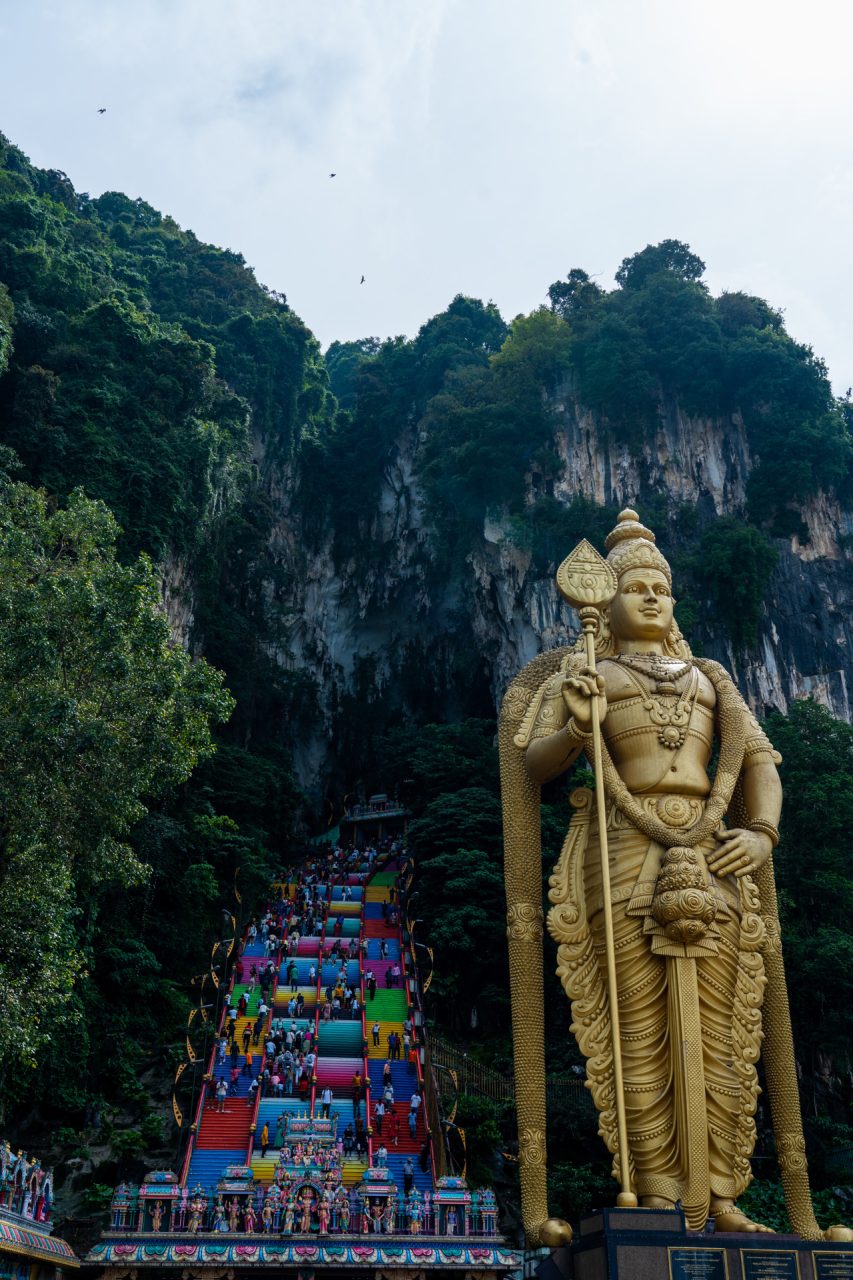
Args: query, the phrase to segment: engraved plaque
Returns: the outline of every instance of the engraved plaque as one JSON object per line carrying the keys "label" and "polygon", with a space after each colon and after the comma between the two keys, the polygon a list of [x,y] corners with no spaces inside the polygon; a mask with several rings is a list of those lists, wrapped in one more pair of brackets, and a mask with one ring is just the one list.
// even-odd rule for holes
{"label": "engraved plaque", "polygon": [[724,1248],[669,1247],[668,1252],[669,1270],[670,1280],[728,1280],[728,1276],[725,1252]]}
{"label": "engraved plaque", "polygon": [[797,1252],[793,1250],[777,1250],[757,1248],[753,1250],[741,1249],[741,1258],[744,1280],[800,1280],[799,1264]]}
{"label": "engraved plaque", "polygon": [[845,1251],[815,1251],[813,1257],[816,1280],[853,1280],[853,1252]]}

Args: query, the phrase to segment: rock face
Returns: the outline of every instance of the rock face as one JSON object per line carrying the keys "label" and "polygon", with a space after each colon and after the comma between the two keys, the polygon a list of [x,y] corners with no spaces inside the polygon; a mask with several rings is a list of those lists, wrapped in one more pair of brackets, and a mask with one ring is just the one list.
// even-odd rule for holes
{"label": "rock face", "polygon": [[[397,707],[399,716],[428,696],[432,717],[493,713],[511,676],[541,650],[569,642],[577,633],[577,619],[556,593],[552,575],[534,571],[530,554],[512,543],[510,525],[489,517],[476,544],[458,561],[443,567],[433,532],[426,524],[418,481],[418,453],[423,441],[414,428],[403,429],[370,520],[371,535],[362,553],[336,564],[331,533],[321,546],[306,546],[284,484],[270,492],[277,507],[276,554],[297,563],[296,584],[284,610],[277,660],[316,678],[320,714],[312,739],[305,741],[296,766],[305,785],[315,780],[337,730],[338,713],[348,698],[382,699]],[[812,695],[838,716],[850,720],[853,671],[850,602],[853,574],[845,540],[853,530],[853,516],[842,511],[831,496],[819,495],[803,513],[810,541],[778,540],[780,559],[768,592],[757,647],[745,654],[735,653],[707,603],[701,601],[703,621],[692,636],[705,654],[726,664],[757,713],[786,709],[793,698]],[[676,553],[678,517],[688,507],[702,527],[717,516],[742,514],[751,461],[741,421],[688,418],[674,405],[663,412],[656,437],[639,452],[612,442],[595,418],[578,406],[567,386],[555,398],[556,448],[562,466],[547,491],[566,505],[579,495],[616,508],[632,504],[655,528],[663,551]],[[531,498],[544,495],[531,482]]]}

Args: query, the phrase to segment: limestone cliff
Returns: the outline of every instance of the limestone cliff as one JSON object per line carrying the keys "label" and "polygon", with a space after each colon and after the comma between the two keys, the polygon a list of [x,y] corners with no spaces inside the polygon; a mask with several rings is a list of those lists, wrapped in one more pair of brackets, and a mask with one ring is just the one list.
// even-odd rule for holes
{"label": "limestone cliff", "polygon": [[[447,568],[441,566],[434,535],[426,521],[417,467],[424,436],[413,425],[401,431],[370,520],[371,537],[363,552],[336,564],[331,533],[314,547],[305,541],[288,486],[276,484],[276,553],[296,568],[293,590],[282,608],[277,660],[316,679],[320,715],[296,762],[304,785],[313,785],[340,730],[339,713],[349,699],[386,699],[401,716],[423,688],[432,692],[432,718],[493,711],[512,675],[542,649],[566,643],[576,632],[577,620],[556,594],[552,573],[534,567],[530,553],[513,542],[511,523],[488,517],[475,544]],[[738,654],[704,600],[692,638],[703,653],[725,663],[758,713],[785,709],[796,696],[812,695],[845,720],[852,718],[848,686],[853,679],[849,609],[853,575],[845,541],[853,521],[831,496],[821,494],[802,512],[810,539],[777,539],[780,556],[766,599],[757,646]],[[580,495],[615,508],[634,504],[654,525],[664,552],[678,553],[679,516],[689,507],[703,526],[718,516],[741,514],[751,465],[745,432],[737,416],[724,420],[690,418],[672,404],[661,416],[659,431],[639,451],[611,442],[594,416],[579,407],[568,385],[554,401],[559,473],[547,483],[552,496],[567,504]]]}

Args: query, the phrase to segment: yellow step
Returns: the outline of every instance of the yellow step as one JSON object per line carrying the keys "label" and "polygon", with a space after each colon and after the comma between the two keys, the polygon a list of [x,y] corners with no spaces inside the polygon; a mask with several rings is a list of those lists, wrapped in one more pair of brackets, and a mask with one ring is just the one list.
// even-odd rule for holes
{"label": "yellow step", "polygon": [[316,985],[307,985],[299,986],[296,991],[292,991],[289,982],[280,982],[274,1000],[274,1007],[278,1010],[288,1005],[291,996],[295,997],[301,992],[307,1005],[316,1005]]}
{"label": "yellow step", "polygon": [[396,1031],[401,1039],[401,1055],[402,1053],[402,1046],[403,1026],[402,1022],[395,1022],[379,1020],[380,1032],[380,1046],[374,1046],[371,1029],[375,1020],[367,1016],[365,1022],[365,1034],[368,1041],[368,1058],[388,1058],[387,1045],[387,1037],[392,1031]]}
{"label": "yellow step", "polygon": [[[389,900],[389,890],[388,886],[383,886],[369,885],[366,890],[365,901],[382,903]],[[396,902],[389,905],[397,905],[399,913],[399,906]]]}
{"label": "yellow step", "polygon": [[342,1180],[344,1185],[351,1186],[361,1182],[367,1167],[366,1162],[352,1159],[345,1159],[342,1164]]}
{"label": "yellow step", "polygon": [[272,1184],[274,1173],[278,1160],[278,1150],[268,1152],[266,1157],[253,1152],[251,1167],[255,1177],[265,1185]]}

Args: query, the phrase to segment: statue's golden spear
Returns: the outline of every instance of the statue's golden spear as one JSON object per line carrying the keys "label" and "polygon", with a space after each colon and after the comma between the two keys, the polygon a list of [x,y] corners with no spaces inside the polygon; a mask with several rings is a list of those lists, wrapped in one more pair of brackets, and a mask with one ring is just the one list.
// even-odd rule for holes
{"label": "statue's golden spear", "polygon": [[[607,817],[602,764],[601,729],[597,696],[591,702],[593,750],[603,898],[608,996],[610,1008],[619,1166],[621,1190],[616,1203],[623,1207],[635,1207],[639,1202],[632,1188],[623,1079],[608,844],[607,839]],[[617,589],[617,578],[612,568],[587,540],[582,540],[560,566],[556,578],[558,588],[562,596],[578,613],[584,632],[587,668],[595,678],[595,634],[599,626],[601,609],[609,603]]]}

